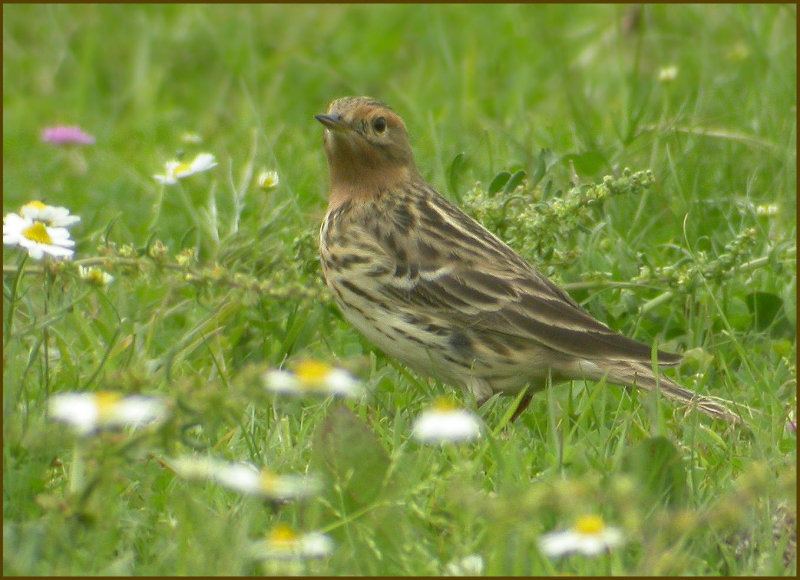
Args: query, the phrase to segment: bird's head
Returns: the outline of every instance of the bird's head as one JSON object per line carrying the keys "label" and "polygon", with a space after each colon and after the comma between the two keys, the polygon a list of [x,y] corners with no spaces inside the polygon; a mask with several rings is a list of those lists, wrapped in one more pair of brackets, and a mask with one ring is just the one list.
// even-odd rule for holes
{"label": "bird's head", "polygon": [[391,108],[379,101],[368,97],[345,97],[333,101],[325,114],[316,115],[316,119],[325,126],[324,143],[330,172],[331,192],[335,196],[337,189],[350,190],[350,197],[361,195],[376,195],[379,188],[389,188],[399,180],[408,180],[417,174],[407,130],[403,121]]}

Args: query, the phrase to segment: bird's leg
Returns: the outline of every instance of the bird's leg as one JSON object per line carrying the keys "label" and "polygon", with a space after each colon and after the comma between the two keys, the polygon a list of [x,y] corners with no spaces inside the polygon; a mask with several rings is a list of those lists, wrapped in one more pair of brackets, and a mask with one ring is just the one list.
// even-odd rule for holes
{"label": "bird's leg", "polygon": [[520,401],[512,416],[510,420],[513,424],[518,417],[529,405],[532,399],[533,395],[532,393],[526,393]]}

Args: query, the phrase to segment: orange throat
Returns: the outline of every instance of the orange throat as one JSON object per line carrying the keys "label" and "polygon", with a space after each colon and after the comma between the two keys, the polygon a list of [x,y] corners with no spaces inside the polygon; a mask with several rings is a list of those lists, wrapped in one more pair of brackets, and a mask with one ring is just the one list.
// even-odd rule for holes
{"label": "orange throat", "polygon": [[386,193],[404,189],[413,181],[417,173],[414,168],[406,166],[399,166],[384,168],[359,168],[351,166],[343,172],[344,167],[338,166],[335,170],[331,168],[328,211],[332,211],[347,201],[365,201],[376,198]]}

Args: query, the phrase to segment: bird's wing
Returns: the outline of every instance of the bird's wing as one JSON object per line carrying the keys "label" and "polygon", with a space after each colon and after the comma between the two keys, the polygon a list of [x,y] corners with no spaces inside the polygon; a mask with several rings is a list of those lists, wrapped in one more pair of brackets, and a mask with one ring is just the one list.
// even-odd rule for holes
{"label": "bird's wing", "polygon": [[[503,278],[505,272],[494,275],[481,270],[454,268],[434,278],[419,278],[410,294],[432,297],[448,304],[448,309],[442,313],[479,332],[504,334],[526,339],[564,353],[583,359],[618,359],[649,363],[652,355],[650,346],[633,340],[613,331],[595,319],[548,280],[536,272],[528,272],[526,276]],[[677,363],[681,357],[659,352],[659,362],[663,364]]]}
{"label": "bird's wing", "polygon": [[[381,238],[380,251],[384,265],[391,273],[385,277],[381,292],[394,304],[407,306],[417,313],[455,322],[478,333],[510,340],[515,344],[527,341],[582,359],[615,359],[651,363],[651,347],[615,332],[594,318],[564,291],[534,269],[502,241],[442,197],[417,203],[413,222],[409,227],[406,204],[399,219],[404,227],[393,227],[394,235]],[[659,364],[678,364],[681,355],[658,352]],[[395,217],[392,211],[382,216],[384,225]]]}

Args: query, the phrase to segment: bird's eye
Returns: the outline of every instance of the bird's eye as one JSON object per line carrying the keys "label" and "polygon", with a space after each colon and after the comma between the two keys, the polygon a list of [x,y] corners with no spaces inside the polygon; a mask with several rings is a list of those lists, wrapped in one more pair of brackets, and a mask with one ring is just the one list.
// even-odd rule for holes
{"label": "bird's eye", "polygon": [[373,122],[373,128],[377,134],[381,134],[385,131],[387,127],[387,123],[385,117],[382,116],[377,118]]}

